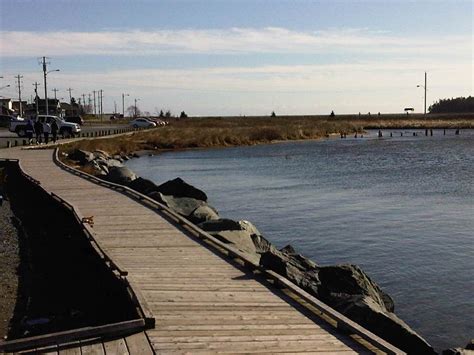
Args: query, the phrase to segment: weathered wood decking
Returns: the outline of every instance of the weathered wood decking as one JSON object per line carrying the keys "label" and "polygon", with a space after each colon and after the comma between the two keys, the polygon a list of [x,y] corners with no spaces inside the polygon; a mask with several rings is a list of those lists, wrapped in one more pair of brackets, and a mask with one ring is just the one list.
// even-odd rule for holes
{"label": "weathered wood decking", "polygon": [[156,321],[155,327],[144,332],[110,341],[92,340],[85,344],[79,343],[70,345],[67,349],[61,348],[50,349],[53,353],[68,354],[104,353],[145,354],[153,352],[168,353],[226,352],[230,353],[275,352],[292,353],[305,352],[331,354],[373,353],[348,336],[340,333],[328,323],[310,312],[284,292],[274,287],[261,277],[241,267],[238,263],[224,258],[211,248],[156,212],[120,193],[85,180],[59,168],[52,160],[52,150],[14,150],[0,153],[0,157],[20,159],[24,172],[39,181],[46,191],[53,192],[79,209],[83,216],[94,216],[94,234],[98,243],[106,249],[110,257],[128,272],[128,278],[144,299]]}

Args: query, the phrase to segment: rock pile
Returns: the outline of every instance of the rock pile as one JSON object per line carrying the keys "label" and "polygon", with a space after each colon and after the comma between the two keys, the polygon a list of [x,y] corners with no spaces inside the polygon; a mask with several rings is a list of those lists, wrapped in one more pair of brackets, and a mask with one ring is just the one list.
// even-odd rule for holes
{"label": "rock pile", "polygon": [[137,176],[122,164],[128,157],[120,156],[110,157],[106,152],[100,151],[88,152],[79,150],[69,155],[69,159],[75,160],[82,165],[92,167],[97,174],[108,181],[125,185],[165,205],[223,242],[244,253],[252,260],[264,268],[275,271],[346,316],[409,354],[435,354],[433,348],[394,313],[394,302],[367,274],[356,265],[321,266],[300,254],[290,245],[279,250],[263,236],[253,224],[247,221],[235,221],[220,217],[216,209],[207,203],[207,194],[179,178],[157,185],[151,181]]}

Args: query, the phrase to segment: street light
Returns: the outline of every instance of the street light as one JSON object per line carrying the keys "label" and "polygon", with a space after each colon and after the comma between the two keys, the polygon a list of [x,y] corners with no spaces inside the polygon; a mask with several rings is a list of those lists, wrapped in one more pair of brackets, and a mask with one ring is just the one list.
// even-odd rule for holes
{"label": "street light", "polygon": [[[46,111],[46,115],[50,114],[49,113],[48,101],[47,94],[47,84],[46,80],[47,74],[51,73],[52,72],[57,72],[61,71],[59,69],[55,69],[55,70],[48,71],[44,70],[44,85],[45,97]],[[44,67],[45,69],[45,66]]]}
{"label": "street light", "polygon": [[426,119],[426,110],[427,92],[427,74],[425,71],[425,81],[424,85],[417,85],[417,87],[422,87],[424,90],[424,116]]}
{"label": "street light", "polygon": [[122,93],[122,110],[123,118],[125,118],[124,103],[124,98],[125,96],[129,96],[131,95]]}
{"label": "street light", "polygon": [[134,114],[135,119],[137,116],[137,101],[141,100],[136,98],[135,98],[134,102],[135,100],[134,111],[135,111]]}

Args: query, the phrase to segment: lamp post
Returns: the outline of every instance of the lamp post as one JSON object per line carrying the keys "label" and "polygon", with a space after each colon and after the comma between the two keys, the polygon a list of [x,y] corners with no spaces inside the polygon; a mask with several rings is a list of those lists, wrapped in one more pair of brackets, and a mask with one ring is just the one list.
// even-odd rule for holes
{"label": "lamp post", "polygon": [[125,118],[124,103],[124,98],[125,96],[129,96],[131,95],[122,93],[122,110],[123,118]]}
{"label": "lamp post", "polygon": [[417,87],[422,87],[424,90],[424,116],[426,119],[426,111],[427,93],[427,74],[425,71],[425,80],[424,85],[417,85]]}
{"label": "lamp post", "polygon": [[46,115],[50,114],[49,113],[48,101],[47,94],[47,80],[46,82],[47,74],[48,74],[52,72],[58,72],[61,70],[57,69],[49,71],[46,71],[46,64],[43,65],[44,77],[44,83],[45,99],[46,111]]}
{"label": "lamp post", "polygon": [[135,113],[134,111],[134,116],[136,119],[137,115],[137,101],[141,100],[136,98],[135,97],[134,103],[135,101],[134,109]]}

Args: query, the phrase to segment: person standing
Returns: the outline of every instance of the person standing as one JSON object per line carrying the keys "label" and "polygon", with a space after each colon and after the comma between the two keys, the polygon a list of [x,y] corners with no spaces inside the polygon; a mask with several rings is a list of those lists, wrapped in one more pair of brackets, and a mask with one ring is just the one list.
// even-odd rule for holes
{"label": "person standing", "polygon": [[57,124],[56,120],[53,120],[51,124],[52,141],[55,143],[57,140],[57,136],[59,128],[58,124]]}
{"label": "person standing", "polygon": [[35,123],[34,125],[34,129],[36,136],[36,144],[41,144],[42,142],[43,126],[41,122],[40,122],[38,118],[37,118]]}
{"label": "person standing", "polygon": [[45,144],[48,144],[49,140],[49,135],[51,132],[51,127],[50,123],[45,120],[43,124],[43,133],[45,141]]}
{"label": "person standing", "polygon": [[27,124],[25,129],[27,138],[28,140],[28,144],[31,145],[32,143],[33,136],[34,130],[33,124],[31,119],[28,119]]}

